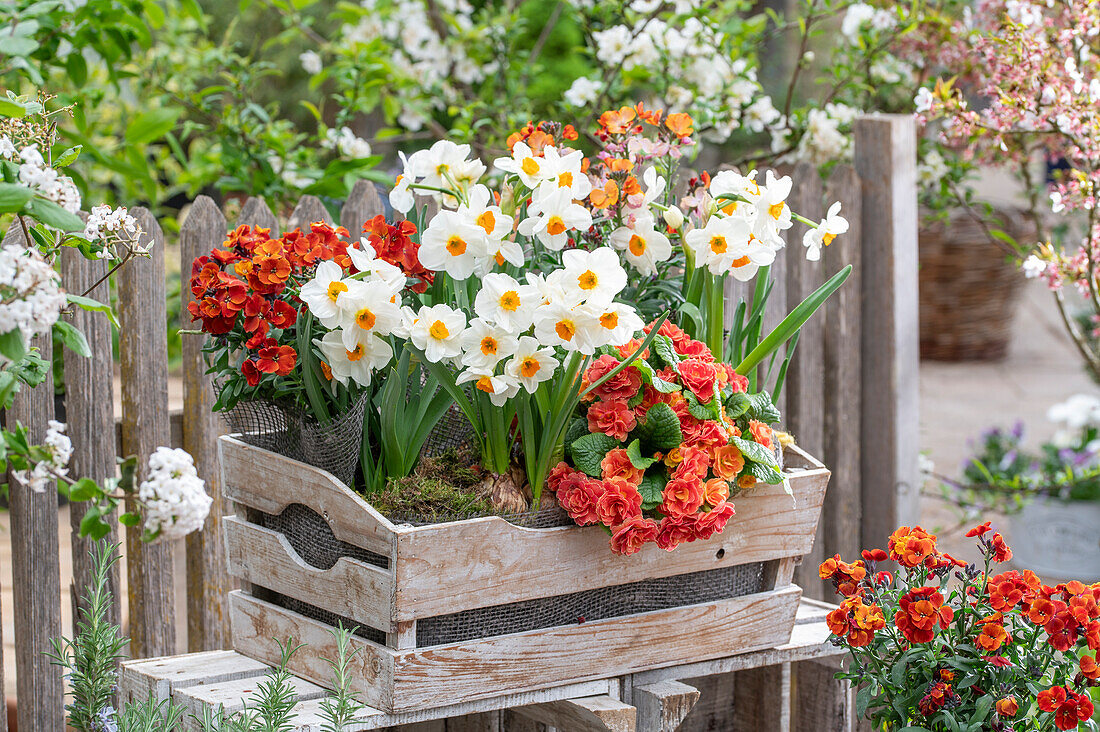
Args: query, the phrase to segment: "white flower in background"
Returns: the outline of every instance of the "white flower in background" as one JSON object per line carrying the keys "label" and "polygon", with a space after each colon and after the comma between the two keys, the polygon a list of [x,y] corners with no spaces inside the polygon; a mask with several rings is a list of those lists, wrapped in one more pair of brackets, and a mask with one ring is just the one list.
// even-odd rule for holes
{"label": "white flower in background", "polygon": [[517,175],[522,183],[529,188],[534,189],[538,187],[540,183],[549,179],[553,171],[548,167],[544,169],[545,160],[534,152],[526,143],[521,141],[513,145],[511,157],[498,157],[494,162],[494,166],[502,171]]}
{"label": "white flower in background", "polygon": [[1050,192],[1051,208],[1053,213],[1059,213],[1065,210],[1065,203],[1062,194],[1057,191]]}
{"label": "white flower in background", "polygon": [[771,97],[766,95],[758,98],[748,107],[744,111],[741,122],[750,131],[756,133],[762,132],[769,126],[778,121],[782,115],[774,106]]}
{"label": "white flower in background", "polygon": [[918,179],[921,186],[936,186],[949,172],[949,167],[946,161],[940,152],[936,150],[930,150],[922,156],[918,168]]}
{"label": "white flower in background", "polygon": [[473,383],[476,389],[489,395],[491,403],[498,407],[503,406],[506,401],[517,393],[520,385],[518,380],[508,375],[497,375],[491,370],[471,368],[461,372],[456,380],[457,384]]}
{"label": "white flower in background", "polygon": [[[358,339],[350,339],[344,330],[339,328],[325,334],[323,338],[314,342],[321,350],[333,376],[339,383],[346,385],[349,379],[362,386],[369,386],[375,371],[386,366],[393,357],[393,351],[388,341],[374,333],[367,333]],[[348,345],[348,340],[352,341],[350,349]]]}
{"label": "white flower in background", "polygon": [[621,346],[630,341],[638,331],[642,330],[644,323],[633,307],[620,303],[612,303],[603,307],[592,306],[594,319],[598,326],[592,329],[598,346],[606,345],[615,346]]}
{"label": "white flower in background", "polygon": [[914,98],[914,105],[916,112],[921,113],[925,112],[931,109],[934,99],[932,92],[926,87],[921,87],[918,91]]}
{"label": "white flower in background", "polygon": [[483,229],[459,212],[444,210],[433,217],[423,233],[418,253],[419,260],[427,269],[445,272],[456,280],[464,280],[473,274],[478,260],[488,255],[488,247],[487,238]]}
{"label": "white flower in background", "polygon": [[850,39],[857,36],[862,26],[871,21],[875,14],[875,8],[862,2],[858,2],[849,6],[842,22],[841,31],[843,35]]}
{"label": "white flower in background", "polygon": [[313,179],[306,175],[298,168],[292,166],[288,166],[280,172],[280,177],[290,188],[303,189],[313,184]]}
{"label": "white flower in background", "polygon": [[588,355],[593,354],[597,345],[596,330],[599,326],[590,311],[582,306],[572,306],[569,302],[555,300],[536,308],[534,316],[534,335],[544,346],[559,346],[568,351],[573,351]]}
{"label": "white flower in background", "polygon": [[299,54],[299,60],[304,71],[312,75],[320,73],[323,69],[323,62],[319,54],[316,51],[308,50]]}
{"label": "white flower in background", "polygon": [[35,335],[49,332],[67,303],[65,295],[60,286],[60,276],[37,251],[14,244],[9,244],[0,248],[0,333],[7,333],[19,329],[26,343]]}
{"label": "white flower in background", "polygon": [[337,149],[344,158],[355,159],[360,159],[368,157],[372,154],[371,146],[367,141],[359,137],[347,126],[343,126],[338,130],[331,128],[327,130],[325,139],[321,145],[329,149]]}
{"label": "white flower in background", "polygon": [[202,528],[212,503],[211,497],[206,493],[204,481],[199,478],[190,454],[179,448],[158,447],[149,458],[147,475],[138,488],[138,500],[144,508],[145,518],[144,528],[147,536],[169,540],[178,539]]}
{"label": "white flower in background", "polygon": [[1047,412],[1047,419],[1056,424],[1063,425],[1072,431],[1078,431],[1088,426],[1100,425],[1100,397],[1090,394],[1075,394],[1065,401],[1051,406]]}
{"label": "white flower in background", "polygon": [[9,160],[13,159],[17,151],[10,138],[6,135],[0,135],[0,158]]}
{"label": "white flower in background", "polygon": [[13,477],[21,484],[27,486],[37,493],[53,488],[57,478],[69,475],[68,465],[74,451],[70,439],[65,433],[66,425],[55,420],[49,420],[48,428],[41,446],[49,455],[48,459],[39,461],[32,470],[13,471]]}
{"label": "white flower in background", "polygon": [[338,327],[342,305],[341,298],[345,296],[349,289],[348,283],[344,281],[342,268],[333,261],[324,261],[318,265],[313,278],[303,286],[300,292],[300,299],[304,302],[311,313],[324,325],[329,328]]}
{"label": "white flower in background", "polygon": [[1026,26],[1032,26],[1043,21],[1043,15],[1041,9],[1026,0],[1006,0],[1005,5],[1005,9],[1008,16],[1014,21]]}
{"label": "white flower in background", "polygon": [[370,281],[348,280],[349,291],[340,298],[338,322],[343,334],[344,347],[350,350],[371,335],[385,336],[390,334],[401,325],[402,316],[400,308],[390,287],[383,279]]}
{"label": "white flower in background", "polygon": [[1040,277],[1047,270],[1047,263],[1035,254],[1032,254],[1025,259],[1022,265],[1022,271],[1026,278],[1033,279]]}
{"label": "white flower in background", "polygon": [[681,210],[675,206],[671,206],[662,213],[662,218],[672,231],[677,231],[683,226],[684,220],[684,216]]}
{"label": "white flower in background", "polygon": [[627,276],[619,261],[619,257],[611,247],[601,247],[592,251],[577,249],[565,251],[562,256],[563,268],[552,273],[552,277],[561,277],[561,283],[567,295],[574,298],[578,302],[600,305],[609,304],[627,283]]}
{"label": "white flower in background", "polygon": [[623,62],[632,49],[633,39],[631,30],[623,25],[616,25],[601,31],[593,32],[593,40],[595,41],[597,58],[606,66],[614,66]]}
{"label": "white flower in background", "polygon": [[570,189],[559,187],[551,181],[546,181],[537,190],[532,203],[528,208],[528,218],[520,222],[518,230],[524,237],[536,236],[543,245],[552,250],[559,251],[564,247],[568,239],[567,231],[574,229],[585,231],[592,226],[592,217],[588,209],[574,202]]}
{"label": "white flower in background", "polygon": [[803,243],[807,250],[807,261],[819,261],[821,254],[821,248],[830,244],[836,236],[847,232],[849,228],[849,222],[839,215],[841,204],[838,200],[831,205],[825,217],[816,228],[812,228],[804,234]]}
{"label": "white flower in background", "polygon": [[510,331],[491,324],[479,318],[470,321],[469,327],[462,333],[461,344],[463,351],[460,361],[462,365],[475,369],[492,371],[501,360],[512,355],[518,346],[517,337]]}
{"label": "white flower in background", "polygon": [[417,314],[416,319],[409,327],[409,339],[417,349],[423,351],[429,362],[436,363],[444,359],[457,357],[462,353],[461,339],[466,326],[466,317],[463,312],[454,310],[443,304],[433,306],[422,306]]}
{"label": "white flower in background", "polygon": [[504,372],[518,381],[518,383],[530,393],[534,393],[540,383],[552,378],[558,365],[553,348],[541,346],[537,338],[529,336],[522,336],[518,341],[518,345],[512,358],[505,364]]}
{"label": "white flower in background", "polygon": [[536,289],[529,285],[522,285],[509,275],[502,273],[489,273],[481,281],[481,288],[475,297],[474,310],[478,317],[513,333],[519,333],[525,331],[531,326],[534,309],[539,298]]}
{"label": "white flower in background", "polygon": [[33,190],[39,195],[58,204],[71,213],[77,213],[81,207],[81,195],[70,177],[59,174],[54,168],[47,165],[36,143],[23,148],[18,155],[21,161],[18,174],[20,183]]}
{"label": "white flower in background", "polygon": [[657,262],[668,260],[672,254],[672,246],[667,236],[655,229],[653,219],[649,217],[638,221],[635,228],[621,227],[612,232],[609,238],[610,244],[617,249],[621,250],[626,260],[643,275],[653,275],[657,273]]}
{"label": "white flower in background", "polygon": [[594,102],[597,98],[602,85],[600,82],[586,77],[579,77],[573,82],[568,90],[563,94],[563,98],[566,103],[573,107],[582,108]]}

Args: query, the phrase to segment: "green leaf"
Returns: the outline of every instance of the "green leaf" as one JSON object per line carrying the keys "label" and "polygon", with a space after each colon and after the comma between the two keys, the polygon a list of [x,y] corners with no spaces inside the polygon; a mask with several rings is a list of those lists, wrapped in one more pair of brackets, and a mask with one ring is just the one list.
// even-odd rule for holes
{"label": "green leaf", "polygon": [[710,409],[707,405],[703,405],[693,393],[688,390],[684,390],[683,396],[687,405],[689,413],[698,420],[707,420],[712,418],[712,414]]}
{"label": "green leaf", "polygon": [[570,445],[576,440],[588,433],[587,419],[579,418],[575,418],[569,425],[566,431],[563,441],[565,445]]}
{"label": "green leaf", "polygon": [[102,303],[94,299],[78,295],[68,294],[66,296],[68,302],[86,311],[99,312],[103,312],[114,327],[119,329],[119,323],[110,305]]}
{"label": "green leaf", "polygon": [[574,466],[591,477],[602,477],[601,462],[610,450],[620,446],[619,441],[607,435],[600,433],[591,433],[574,441],[570,446],[570,452],[573,459]]}
{"label": "green leaf", "polygon": [[11,56],[27,56],[34,52],[39,46],[39,44],[33,37],[20,36],[16,36],[6,33],[0,34],[0,55]]}
{"label": "green leaf", "polygon": [[747,460],[761,464],[772,466],[776,466],[776,457],[769,449],[755,442],[740,437],[732,436],[731,441],[742,453]]}
{"label": "green leaf", "polygon": [[81,502],[91,500],[97,496],[100,492],[99,488],[95,481],[89,478],[85,477],[80,479],[69,488],[69,499],[74,502]]}
{"label": "green leaf", "polygon": [[0,183],[0,214],[7,213],[14,213],[20,211],[34,196],[34,192],[29,188],[22,185],[11,183]]}
{"label": "green leaf", "polygon": [[671,407],[663,402],[659,402],[647,410],[643,424],[638,428],[637,435],[647,448],[662,451],[669,451],[679,446],[683,439],[679,419]]}
{"label": "green leaf", "polygon": [[139,145],[153,141],[163,136],[172,129],[180,115],[180,110],[168,108],[159,108],[150,110],[138,115],[127,128],[125,134],[125,141],[131,145]]}
{"label": "green leaf", "polygon": [[675,368],[681,360],[679,354],[676,353],[672,341],[668,336],[662,335],[657,335],[653,340],[653,345],[654,351],[663,362],[667,366]]}
{"label": "green leaf", "polygon": [[766,424],[773,424],[779,421],[781,417],[779,410],[775,407],[772,401],[771,396],[767,391],[754,394],[748,396],[750,406],[749,410],[750,417]]}
{"label": "green leaf", "polygon": [[978,698],[975,704],[975,710],[969,721],[972,723],[978,723],[978,729],[982,723],[986,719],[991,709],[993,702],[993,696],[988,693]]}
{"label": "green leaf", "polygon": [[657,462],[657,458],[643,456],[641,452],[641,444],[640,439],[634,439],[627,447],[626,452],[633,466],[640,469],[645,470]]}
{"label": "green leaf", "polygon": [[732,419],[737,419],[743,416],[749,411],[751,404],[749,396],[743,392],[734,392],[726,399],[725,405],[727,416]]}
{"label": "green leaf", "polygon": [[4,334],[0,335],[0,354],[14,363],[21,361],[26,353],[26,345],[23,336],[22,331],[17,328]]}
{"label": "green leaf", "polygon": [[802,326],[847,279],[851,274],[852,266],[848,265],[811,294],[786,316],[783,321],[762,340],[745,358],[736,368],[737,373],[747,375],[751,370],[793,336]]}
{"label": "green leaf", "polygon": [[70,323],[64,320],[57,320],[53,326],[53,331],[60,339],[64,345],[82,357],[90,357],[92,354],[86,339],[83,333]]}
{"label": "green leaf", "polygon": [[642,506],[642,510],[650,510],[660,505],[663,500],[663,490],[667,484],[667,480],[662,469],[658,471],[644,474],[638,489],[643,501]]}
{"label": "green leaf", "polygon": [[27,202],[24,208],[25,213],[40,222],[53,228],[66,232],[83,231],[84,223],[79,216],[68,211],[56,203],[40,198],[33,198]]}
{"label": "green leaf", "polygon": [[119,523],[128,527],[135,527],[139,525],[141,520],[140,515],[136,513],[128,512],[120,515],[119,518]]}
{"label": "green leaf", "polygon": [[12,118],[22,118],[27,114],[27,110],[25,106],[15,101],[0,97],[0,116]]}
{"label": "green leaf", "polygon": [[856,697],[856,717],[860,719],[864,717],[872,698],[872,690],[869,685],[865,685],[858,690]]}
{"label": "green leaf", "polygon": [[747,471],[754,476],[758,481],[772,485],[779,485],[783,483],[784,479],[781,473],[774,467],[760,463],[752,462],[746,464]]}
{"label": "green leaf", "polygon": [[641,374],[644,382],[648,384],[661,393],[672,393],[680,391],[681,387],[674,383],[665,380],[658,376],[656,372],[648,362],[639,358],[633,364]]}
{"label": "green leaf", "polygon": [[69,165],[77,159],[82,149],[82,145],[77,145],[67,149],[59,156],[54,161],[55,167],[64,167]]}

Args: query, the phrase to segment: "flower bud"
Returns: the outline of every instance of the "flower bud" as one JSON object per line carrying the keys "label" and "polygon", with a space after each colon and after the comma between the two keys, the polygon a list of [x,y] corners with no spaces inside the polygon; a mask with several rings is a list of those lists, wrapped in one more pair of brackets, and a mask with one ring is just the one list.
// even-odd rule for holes
{"label": "flower bud", "polygon": [[665,222],[669,227],[670,229],[675,231],[680,229],[684,222],[684,216],[678,207],[672,206],[664,211],[662,215]]}

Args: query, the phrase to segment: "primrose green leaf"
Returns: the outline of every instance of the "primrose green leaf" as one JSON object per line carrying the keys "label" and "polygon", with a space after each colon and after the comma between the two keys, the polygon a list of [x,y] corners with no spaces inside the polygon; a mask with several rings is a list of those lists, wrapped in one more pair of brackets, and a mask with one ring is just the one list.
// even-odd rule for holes
{"label": "primrose green leaf", "polygon": [[637,436],[648,449],[659,451],[667,451],[679,446],[682,441],[682,435],[679,419],[670,406],[663,402],[659,402],[648,409],[643,423],[637,430]]}
{"label": "primrose green leaf", "polygon": [[619,441],[607,435],[600,433],[591,433],[574,441],[570,446],[570,450],[574,466],[591,477],[601,477],[602,473],[601,462],[610,450],[620,446]]}
{"label": "primrose green leaf", "polygon": [[657,458],[643,456],[641,450],[641,444],[640,439],[634,439],[627,447],[626,452],[633,466],[640,469],[645,470],[657,462]]}

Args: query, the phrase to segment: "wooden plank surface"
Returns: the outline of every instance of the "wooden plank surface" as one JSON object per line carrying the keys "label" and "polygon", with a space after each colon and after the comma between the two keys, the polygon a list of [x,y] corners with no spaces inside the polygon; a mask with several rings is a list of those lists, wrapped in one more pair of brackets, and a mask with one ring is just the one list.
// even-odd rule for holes
{"label": "wooden plank surface", "polygon": [[700,691],[696,688],[676,680],[667,680],[647,685],[634,687],[632,691],[632,701],[637,710],[637,732],[676,732],[691,710],[700,699]]}
{"label": "wooden plank surface", "polygon": [[884,546],[890,532],[898,525],[916,521],[919,514],[919,367],[916,150],[915,123],[910,115],[877,115],[858,118],[855,123],[855,167],[860,177],[863,197],[861,219],[863,295],[861,385],[866,398],[862,400],[862,546]]}
{"label": "wooden plank surface", "polygon": [[159,702],[170,698],[171,690],[258,676],[264,674],[271,668],[267,665],[231,651],[219,650],[124,662],[121,666],[119,682],[119,697],[122,702],[144,700],[150,696]]}
{"label": "wooden plank surface", "polygon": [[860,463],[862,447],[861,424],[861,336],[862,284],[861,237],[862,197],[860,180],[853,167],[844,164],[834,170],[827,184],[827,201],[841,201],[841,213],[849,222],[849,232],[837,237],[822,253],[825,277],[831,276],[848,264],[854,267],[849,279],[824,306],[824,349],[822,367],[824,374],[824,419],[822,457],[833,473],[825,499],[822,518],[823,555],[827,557],[839,553],[851,562],[861,551],[862,500]]}
{"label": "wooden plank surface", "polygon": [[235,226],[246,225],[269,229],[272,237],[278,236],[281,232],[278,221],[267,204],[262,198],[253,196],[249,198],[242,208]]}
{"label": "wooden plank surface", "polygon": [[[10,487],[9,504],[11,529],[13,598],[18,728],[22,730],[47,729],[62,729],[64,725],[62,676],[45,655],[51,648],[49,639],[61,635],[60,562],[59,557],[57,495],[52,485],[40,493],[21,483],[9,471],[7,481]],[[47,429],[47,422],[54,417],[54,397],[52,372],[48,372],[45,380],[33,389],[24,386],[4,416],[5,427],[12,430],[17,423],[26,426],[31,444],[40,444]],[[39,354],[48,364],[51,360],[51,338],[47,335],[34,338],[30,345],[39,349]],[[3,241],[26,245],[17,221]]]}
{"label": "wooden plank surface", "polygon": [[798,732],[853,732],[856,722],[854,715],[854,702],[850,682],[834,678],[837,668],[812,661],[805,661],[793,665],[792,723],[790,727]]}
{"label": "wooden plank surface", "polygon": [[303,195],[292,212],[287,222],[287,230],[290,231],[299,228],[307,234],[312,223],[317,222],[333,223],[333,219],[319,198],[311,195]]}
{"label": "wooden plank surface", "polygon": [[633,706],[605,695],[592,697],[562,700],[514,708],[517,714],[558,729],[573,732],[635,732],[637,724],[637,710]]}
{"label": "wooden plank surface", "polygon": [[[773,730],[777,732],[789,732],[791,723],[790,695],[791,683],[791,663],[783,663],[739,671],[734,676],[733,710],[726,720],[729,732],[757,732],[761,730]],[[822,732],[829,728],[821,727]]]}
{"label": "wooden plank surface", "polygon": [[248,445],[229,436],[223,436],[219,444],[223,469],[223,483],[227,499],[276,516],[290,504],[301,503],[324,517],[336,537],[346,542],[386,556],[392,555],[394,526],[372,507],[329,473],[268,451]]}
{"label": "wooden plank surface", "polygon": [[[224,649],[229,643],[229,628],[226,604],[227,593],[236,586],[226,571],[221,519],[227,512],[221,488],[221,475],[216,438],[224,431],[221,417],[212,411],[215,400],[213,376],[208,374],[202,350],[207,337],[197,334],[182,334],[183,419],[183,446],[194,458],[199,476],[206,481],[206,488],[213,500],[204,528],[186,537],[188,651]],[[226,238],[228,223],[211,197],[199,196],[191,206],[180,230],[181,284],[181,329],[196,330],[198,323],[192,321],[187,307],[194,298],[188,285],[192,262],[198,257],[207,255]]]}
{"label": "wooden plank surface", "polygon": [[[73,449],[70,471],[73,476],[92,478],[101,484],[117,475],[115,433],[104,426],[114,425],[113,391],[112,326],[105,314],[74,308],[68,319],[86,338],[92,357],[86,358],[68,349],[64,351],[65,401],[66,422]],[[91,539],[80,537],[80,525],[86,512],[86,504],[72,504],[70,508],[72,575],[70,592],[75,618],[92,579]],[[87,259],[74,248],[65,248],[60,257],[63,284],[68,292],[79,295],[100,281],[109,271],[108,261]],[[108,623],[121,624],[120,564],[116,563],[108,575],[108,588],[113,599],[108,612]],[[117,516],[107,518],[111,529],[103,541],[113,545],[119,542]],[[104,301],[109,299],[109,286],[105,283],[88,293],[89,297]]]}
{"label": "wooden plank surface", "polygon": [[[151,245],[150,256],[135,258],[117,275],[120,325],[119,350],[120,357],[123,455],[137,455],[138,465],[134,483],[140,483],[146,475],[148,456],[159,446],[167,446],[170,441],[168,410],[168,374],[165,285],[165,245],[160,226],[147,208],[135,208],[131,212],[144,231],[142,242]],[[133,657],[168,655],[176,651],[172,544],[165,542],[149,545],[140,541],[143,529],[140,525],[126,531],[130,652]],[[137,509],[133,501],[127,501],[127,510]]]}
{"label": "wooden plank surface", "polygon": [[[493,695],[493,689],[507,691],[543,688],[554,684],[635,672],[660,666],[771,647],[787,641],[801,592],[796,586],[722,601],[466,642],[461,644],[395,653],[395,708],[421,708],[432,705],[437,697],[436,684],[446,688],[448,693],[471,699]],[[688,623],[708,628],[707,635],[670,637],[667,629]],[[600,663],[586,666],[579,659],[600,658]]]}
{"label": "wooden plank surface", "polygon": [[225,537],[229,567],[234,576],[287,596],[306,600],[315,606],[369,627],[389,632],[393,629],[393,580],[390,572],[348,557],[341,557],[331,569],[323,570],[310,566],[299,557],[284,535],[231,516],[224,519]]}
{"label": "wooden plank surface", "polygon": [[[821,455],[824,441],[824,374],[822,369],[824,346],[824,313],[819,311],[803,325],[786,377],[786,401],[785,426],[794,436],[798,445],[811,454]],[[809,227],[797,222],[787,233],[787,248],[783,255],[786,267],[786,311],[791,312],[823,282],[821,262],[808,261],[802,239]],[[791,209],[815,222],[824,217],[822,183],[816,168],[808,163],[799,163],[792,172],[795,182],[789,201]],[[817,568],[824,557],[822,536],[823,528],[819,522],[812,548],[805,555],[802,565],[796,570],[795,579],[810,597],[824,597],[823,587],[817,576]]]}
{"label": "wooden plank surface", "polygon": [[341,211],[341,223],[349,232],[353,242],[357,241],[361,236],[365,222],[377,215],[385,213],[383,203],[375,185],[372,181],[361,179],[356,182]]}
{"label": "wooden plank surface", "polygon": [[451,613],[473,608],[560,594],[566,586],[571,593],[606,586],[611,576],[617,584],[805,554],[810,550],[829,471],[820,469],[797,474],[791,480],[794,499],[779,486],[763,486],[735,499],[737,513],[720,536],[682,545],[672,554],[649,545],[628,558],[609,552],[606,533],[596,527],[566,527],[536,530],[521,528],[494,517],[397,531],[397,561],[394,565],[398,620]]}

